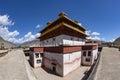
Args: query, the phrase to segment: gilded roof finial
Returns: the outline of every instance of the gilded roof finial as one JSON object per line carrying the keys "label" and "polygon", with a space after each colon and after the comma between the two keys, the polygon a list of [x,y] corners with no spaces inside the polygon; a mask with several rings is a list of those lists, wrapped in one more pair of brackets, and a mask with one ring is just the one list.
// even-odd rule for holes
{"label": "gilded roof finial", "polygon": [[74,22],[78,23],[77,19],[76,21],[75,19]]}
{"label": "gilded roof finial", "polygon": [[51,24],[50,20],[49,22],[48,20],[47,25]]}
{"label": "gilded roof finial", "polygon": [[60,17],[63,16],[67,16],[67,14],[63,12],[62,11],[59,15]]}

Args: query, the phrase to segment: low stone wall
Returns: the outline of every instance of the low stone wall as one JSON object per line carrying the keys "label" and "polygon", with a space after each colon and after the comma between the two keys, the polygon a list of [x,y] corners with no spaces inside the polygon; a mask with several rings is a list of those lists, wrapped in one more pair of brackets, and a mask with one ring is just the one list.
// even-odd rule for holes
{"label": "low stone wall", "polygon": [[100,47],[98,53],[98,57],[94,64],[91,66],[90,70],[86,71],[85,74],[85,76],[81,79],[84,80],[94,80],[96,74],[97,68],[98,67],[101,55],[102,47]]}
{"label": "low stone wall", "polygon": [[0,51],[0,57],[4,56],[9,52],[7,50],[3,51],[4,50]]}
{"label": "low stone wall", "polygon": [[96,74],[97,68],[98,67],[101,55],[101,54],[100,52],[98,58],[95,63],[91,68],[91,72],[87,80],[94,80]]}

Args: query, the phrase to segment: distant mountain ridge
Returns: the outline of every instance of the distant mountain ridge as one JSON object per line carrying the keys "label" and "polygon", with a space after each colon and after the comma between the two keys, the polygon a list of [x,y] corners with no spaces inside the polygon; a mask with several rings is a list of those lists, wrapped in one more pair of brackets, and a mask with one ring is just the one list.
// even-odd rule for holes
{"label": "distant mountain ridge", "polygon": [[5,48],[9,48],[17,46],[16,45],[10,42],[5,40],[1,37],[0,38],[0,47],[2,44]]}
{"label": "distant mountain ridge", "polygon": [[120,45],[120,37],[118,37],[114,42],[115,45]]}
{"label": "distant mountain ridge", "polygon": [[39,47],[40,45],[40,40],[36,39],[38,40],[29,41],[22,44],[19,46],[23,46],[34,47]]}

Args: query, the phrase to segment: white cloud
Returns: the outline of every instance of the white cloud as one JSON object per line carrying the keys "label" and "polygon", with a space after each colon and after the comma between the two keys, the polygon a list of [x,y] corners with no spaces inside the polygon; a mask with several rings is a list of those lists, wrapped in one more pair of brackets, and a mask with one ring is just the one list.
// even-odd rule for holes
{"label": "white cloud", "polygon": [[99,35],[101,34],[97,32],[92,32],[91,35],[96,35],[94,36]]}
{"label": "white cloud", "polygon": [[99,40],[101,40],[101,38],[97,36],[92,36],[94,37],[89,36],[91,37],[87,37],[87,39]]}
{"label": "white cloud", "polygon": [[18,34],[19,36],[19,32],[16,30],[12,32],[9,31],[7,27],[0,27],[0,36],[2,37],[6,40],[10,39],[8,38],[13,38],[17,36]]}
{"label": "white cloud", "polygon": [[9,31],[7,27],[0,27],[0,36],[4,39],[11,42],[16,44],[20,44],[25,42],[30,41],[37,39],[40,35],[40,33],[32,34],[32,32],[29,32],[22,37],[18,39],[15,37],[19,35],[19,32],[16,30],[12,32]]}
{"label": "white cloud", "polygon": [[0,15],[0,26],[4,26],[15,25],[13,24],[15,23],[10,20],[8,15]]}
{"label": "white cloud", "polygon": [[88,36],[91,34],[91,31],[89,30],[85,32]]}
{"label": "white cloud", "polygon": [[104,39],[102,38],[100,38],[100,33],[96,32],[91,32],[93,31],[89,30],[87,31],[86,32],[87,36],[88,35],[87,39],[100,40]]}
{"label": "white cloud", "polygon": [[36,28],[40,28],[42,26],[38,24],[36,27]]}
{"label": "white cloud", "polygon": [[109,40],[109,42],[114,42],[115,40],[116,39],[113,39]]}
{"label": "white cloud", "polygon": [[19,33],[16,29],[15,31],[11,32],[10,31],[8,35],[11,37],[14,37],[20,34]]}
{"label": "white cloud", "polygon": [[[15,23],[10,20],[8,15],[5,15],[1,16],[0,14],[0,36],[4,39],[13,43],[20,44],[25,42],[34,40],[35,39],[40,36],[40,33],[32,34],[32,32],[28,32],[27,34],[22,37],[18,39],[16,37],[20,34],[17,30],[11,31],[10,32],[8,26],[10,26],[15,25],[13,24]],[[37,28],[41,26],[39,25],[38,23]]]}
{"label": "white cloud", "polygon": [[77,23],[81,26],[82,26],[82,23]]}
{"label": "white cloud", "polygon": [[32,34],[32,32],[28,32],[25,36],[24,34],[24,37],[18,39],[14,38],[11,38],[10,41],[15,42],[13,43],[19,44],[29,41],[31,41],[37,39],[40,35],[40,33]]}

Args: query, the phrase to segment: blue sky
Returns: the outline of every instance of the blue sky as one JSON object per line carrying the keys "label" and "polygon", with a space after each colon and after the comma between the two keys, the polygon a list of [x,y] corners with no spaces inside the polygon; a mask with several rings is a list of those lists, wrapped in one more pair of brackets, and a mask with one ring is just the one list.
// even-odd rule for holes
{"label": "blue sky", "polygon": [[[63,11],[64,12],[68,15],[68,17],[72,19],[72,20],[76,20],[80,23],[86,28],[90,35],[90,37],[88,38],[97,39],[108,41],[111,41],[115,39],[120,36],[120,0],[0,0],[0,29],[1,27],[0,36],[1,36],[5,39],[12,42],[17,43],[21,43],[35,39],[38,35],[39,36],[38,32],[45,27],[47,22],[55,20],[57,17],[58,19],[58,14]],[[36,27],[37,25],[37,29]]]}

